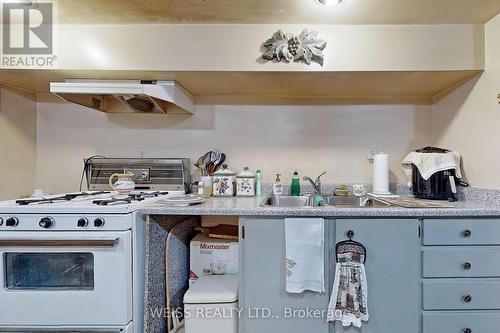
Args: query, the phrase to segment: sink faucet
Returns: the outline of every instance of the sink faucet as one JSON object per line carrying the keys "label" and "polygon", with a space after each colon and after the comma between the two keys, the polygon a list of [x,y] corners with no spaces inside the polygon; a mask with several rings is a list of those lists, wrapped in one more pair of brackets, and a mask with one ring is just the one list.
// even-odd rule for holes
{"label": "sink faucet", "polygon": [[314,182],[310,177],[304,176],[302,180],[310,182],[314,189],[314,194],[321,194],[322,192],[321,185],[321,181],[320,177],[327,173],[325,171],[318,176]]}

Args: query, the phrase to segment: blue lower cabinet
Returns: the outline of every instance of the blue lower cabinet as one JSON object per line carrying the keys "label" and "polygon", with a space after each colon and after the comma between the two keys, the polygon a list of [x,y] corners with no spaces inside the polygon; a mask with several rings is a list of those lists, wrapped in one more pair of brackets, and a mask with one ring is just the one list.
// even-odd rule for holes
{"label": "blue lower cabinet", "polygon": [[423,252],[423,278],[471,278],[480,277],[489,278],[500,277],[500,248],[496,246],[461,247],[451,246],[446,247],[427,247]]}
{"label": "blue lower cabinet", "polygon": [[347,239],[346,233],[351,229],[354,233],[353,240],[361,242],[367,248],[367,257],[365,266],[367,275],[369,321],[363,323],[360,329],[351,327],[346,328],[337,322],[331,332],[339,333],[418,333],[420,318],[420,263],[419,252],[420,248],[419,231],[419,221],[415,219],[349,219],[343,220],[337,219],[336,223],[334,243]]}
{"label": "blue lower cabinet", "polygon": [[500,219],[425,219],[423,223],[423,245],[429,245],[498,245],[500,242]]}
{"label": "blue lower cabinet", "polygon": [[500,312],[488,312],[466,311],[444,312],[424,312],[422,317],[423,327],[422,333],[495,333],[500,331]]}
{"label": "blue lower cabinet", "polygon": [[[239,322],[239,333],[274,333],[278,332],[295,333],[328,333],[329,326],[326,320],[312,311],[328,309],[328,293],[321,293],[306,292],[302,294],[288,294],[285,289],[285,224],[283,218],[240,218],[240,270],[239,305],[242,310]],[[327,229],[331,226],[327,224]]]}
{"label": "blue lower cabinet", "polygon": [[423,308],[422,321],[422,333],[491,333],[500,332],[500,219],[426,219],[423,223],[424,236],[422,256],[423,260],[422,303]]}
{"label": "blue lower cabinet", "polygon": [[473,310],[500,309],[500,280],[496,279],[453,279],[445,280],[437,279],[435,280],[426,280],[423,284],[423,306],[424,310]]}

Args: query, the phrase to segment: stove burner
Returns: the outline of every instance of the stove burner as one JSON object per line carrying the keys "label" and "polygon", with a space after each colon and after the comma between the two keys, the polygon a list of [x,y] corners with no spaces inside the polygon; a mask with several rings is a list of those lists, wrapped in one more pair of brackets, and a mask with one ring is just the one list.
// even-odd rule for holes
{"label": "stove burner", "polygon": [[129,197],[133,199],[143,199],[147,198],[156,197],[169,194],[169,192],[165,191],[157,191],[153,192],[142,192],[135,194],[129,194]]}
{"label": "stove burner", "polygon": [[16,200],[16,205],[27,205],[34,204],[51,203],[69,201],[73,200],[80,197],[89,196],[94,196],[106,194],[110,194],[110,191],[100,191],[96,192],[81,192],[64,194],[60,196],[52,197],[46,198],[48,197],[34,198],[22,199]]}
{"label": "stove burner", "polygon": [[151,198],[169,194],[169,192],[155,191],[157,192],[142,192],[138,193],[130,194],[126,197],[118,197],[107,199],[98,200],[94,200],[93,203],[99,206],[105,206],[119,204],[129,204],[135,201],[142,201],[148,198]]}
{"label": "stove burner", "polygon": [[[116,204],[129,204],[134,200],[136,200],[136,199],[128,198],[110,198],[112,199],[94,200],[93,203],[99,206],[106,206]],[[141,201],[145,199],[137,199],[137,200],[137,201]]]}

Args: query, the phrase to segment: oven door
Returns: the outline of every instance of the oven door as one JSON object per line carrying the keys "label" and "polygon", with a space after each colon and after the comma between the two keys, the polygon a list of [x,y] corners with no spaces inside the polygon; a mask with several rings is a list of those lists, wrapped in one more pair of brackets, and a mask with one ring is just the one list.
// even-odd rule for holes
{"label": "oven door", "polygon": [[89,325],[125,325],[132,320],[132,248],[131,231],[114,232],[0,232],[0,326]]}

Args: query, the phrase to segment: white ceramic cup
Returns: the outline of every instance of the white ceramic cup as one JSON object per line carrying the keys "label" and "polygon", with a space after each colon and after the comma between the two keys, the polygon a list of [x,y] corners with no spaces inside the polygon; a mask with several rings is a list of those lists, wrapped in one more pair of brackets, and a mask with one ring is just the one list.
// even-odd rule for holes
{"label": "white ceramic cup", "polygon": [[353,194],[358,197],[364,196],[367,193],[366,186],[362,184],[354,184],[353,187]]}

